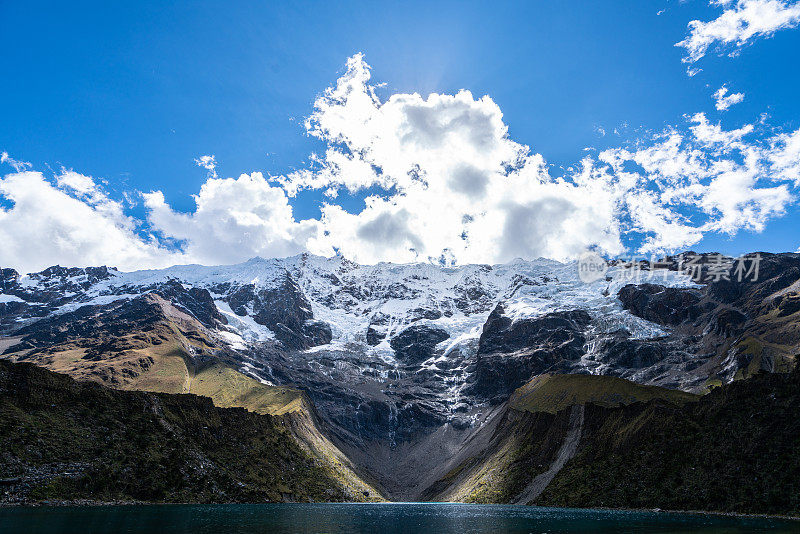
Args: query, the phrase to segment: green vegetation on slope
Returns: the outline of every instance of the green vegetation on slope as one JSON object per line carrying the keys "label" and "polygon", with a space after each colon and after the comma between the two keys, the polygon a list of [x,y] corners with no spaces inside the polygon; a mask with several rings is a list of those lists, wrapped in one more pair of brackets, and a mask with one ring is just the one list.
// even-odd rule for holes
{"label": "green vegetation on slope", "polygon": [[527,413],[508,410],[499,424],[486,449],[475,451],[475,455],[462,462],[424,492],[423,497],[437,501],[451,501],[483,504],[512,502],[535,476],[547,469],[561,442],[566,431],[566,421],[547,413]]}
{"label": "green vegetation on slope", "polygon": [[0,360],[0,477],[8,487],[4,499],[13,502],[48,499],[71,500],[174,502],[264,502],[282,500],[351,500],[364,498],[362,494],[351,494],[302,450],[283,426],[282,420],[240,409],[216,408],[209,399],[192,395],[162,394],[112,390],[94,383],[82,382],[30,365]]}
{"label": "green vegetation on slope", "polygon": [[292,388],[266,385],[231,368],[221,364],[215,364],[199,371],[191,380],[190,387],[191,393],[212,398],[216,406],[223,407],[241,407],[260,414],[280,415],[303,410],[305,401],[302,391]]}
{"label": "green vegetation on slope", "polygon": [[236,370],[221,364],[214,364],[197,371],[190,383],[190,393],[210,397],[216,406],[225,407],[240,407],[259,414],[266,414],[278,416],[290,434],[306,452],[316,459],[328,477],[337,481],[349,494],[358,495],[358,499],[375,500],[382,500],[380,492],[364,478],[363,474],[356,473],[354,465],[345,456],[320,430],[322,424],[316,416],[313,405],[304,392],[295,388],[266,385]]}
{"label": "green vegetation on slope", "polygon": [[571,406],[590,403],[601,406],[612,407],[657,399],[661,399],[680,404],[696,400],[699,396],[681,391],[652,386],[641,385],[618,377],[580,374],[566,375],[541,374],[516,390],[509,401],[510,407],[519,411],[556,413]]}
{"label": "green vegetation on slope", "polygon": [[612,409],[587,405],[584,432],[578,454],[566,465],[534,504],[577,507],[652,508],[752,513],[800,514],[800,405],[800,372],[788,374],[762,374],[716,388],[696,402],[679,406],[658,401]]}
{"label": "green vegetation on slope", "polygon": [[236,370],[221,364],[214,364],[198,371],[191,380],[190,393],[210,397],[216,406],[225,407],[241,407],[256,413],[279,416],[286,429],[305,451],[315,458],[328,477],[338,482],[349,494],[358,495],[359,500],[379,501],[383,499],[375,486],[367,481],[362,473],[357,473],[355,467],[337,447],[320,430],[322,423],[316,416],[313,405],[304,392],[295,388],[266,385]]}
{"label": "green vegetation on slope", "polygon": [[[304,392],[294,388],[265,385],[233,368],[234,363],[215,343],[201,324],[153,294],[138,303],[147,313],[139,311],[125,321],[110,320],[93,330],[96,336],[83,339],[61,334],[47,350],[31,351],[26,349],[6,356],[13,361],[27,361],[80,380],[90,380],[117,389],[158,393],[189,393],[209,397],[217,407],[240,407],[256,413],[280,416],[280,422],[300,447],[313,458],[328,477],[337,481],[346,491],[360,499],[381,500],[380,492],[370,485],[320,429],[321,423],[314,415],[313,405]],[[122,328],[124,333],[106,331]]]}
{"label": "green vegetation on slope", "polygon": [[517,389],[509,400],[507,410],[485,450],[480,451],[454,468],[425,493],[433,499],[481,503],[506,503],[514,501],[534,478],[550,466],[567,432],[569,417],[567,408],[574,405],[590,403],[610,407],[657,399],[667,400],[679,404],[697,400],[697,395],[653,386],[643,386],[618,377],[587,375],[557,375],[543,374]]}

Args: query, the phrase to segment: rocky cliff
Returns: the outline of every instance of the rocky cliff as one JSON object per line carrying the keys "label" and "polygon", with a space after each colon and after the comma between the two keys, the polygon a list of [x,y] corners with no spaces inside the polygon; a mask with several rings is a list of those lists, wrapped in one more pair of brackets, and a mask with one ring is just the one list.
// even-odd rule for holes
{"label": "rocky cliff", "polygon": [[[761,372],[789,372],[800,346],[800,254],[761,254],[758,275],[741,280],[718,277],[717,259],[705,254],[689,270],[680,257],[633,264],[615,263],[604,277],[590,283],[581,282],[576,265],[541,260],[446,268],[428,264],[362,266],[343,259],[305,255],[271,260],[256,258],[242,264],[216,267],[186,266],[126,273],[105,267],[73,268],[54,267],[26,276],[6,267],[0,275],[0,352],[4,358],[38,365],[120,389],[211,395],[220,405],[253,407],[269,387],[302,392],[303,429],[296,428],[304,448],[346,475],[341,481],[359,492],[402,500],[438,495],[432,486],[461,464],[459,455],[488,446],[496,429],[509,429],[509,400],[513,392],[541,375],[587,375],[625,379],[637,384],[699,394]],[[230,393],[240,379],[209,386],[209,370],[222,368],[263,387]],[[554,426],[552,442],[533,456],[554,454],[561,446]],[[554,416],[541,413],[531,425],[556,425]]]}

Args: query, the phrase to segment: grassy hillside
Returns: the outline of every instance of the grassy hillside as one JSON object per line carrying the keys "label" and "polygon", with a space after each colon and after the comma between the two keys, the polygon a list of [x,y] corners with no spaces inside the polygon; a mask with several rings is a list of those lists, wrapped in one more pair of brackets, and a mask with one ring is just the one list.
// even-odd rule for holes
{"label": "grassy hillside", "polygon": [[191,393],[212,398],[216,406],[225,407],[241,407],[260,414],[282,415],[288,413],[300,411],[304,409],[305,398],[302,392],[293,388],[264,385],[256,380],[222,364],[215,364],[197,372],[191,379],[189,389]]}
{"label": "grassy hillside", "polygon": [[517,495],[521,493],[533,477],[547,469],[566,432],[566,419],[547,413],[529,413],[507,410],[484,449],[473,450],[472,455],[460,463],[423,493],[424,499],[436,501],[448,501],[486,504],[512,502]]}
{"label": "grassy hillside", "polygon": [[239,409],[216,408],[209,399],[197,396],[118,391],[92,383],[76,381],[29,364],[18,364],[0,360],[0,478],[5,480],[5,501],[55,499],[132,500],[154,502],[263,502],[283,500],[362,500],[364,495],[347,491],[294,441],[280,419]]}
{"label": "grassy hillside", "polygon": [[658,387],[641,385],[618,377],[579,374],[571,375],[558,375],[542,374],[515,391],[509,402],[509,406],[519,411],[556,413],[573,405],[590,403],[601,406],[612,407],[656,399],[661,399],[680,404],[696,400],[698,396],[685,392]]}
{"label": "grassy hillside", "polygon": [[511,503],[537,475],[548,469],[567,432],[569,417],[567,409],[572,405],[591,403],[610,407],[657,399],[669,400],[677,405],[696,400],[697,396],[679,391],[650,386],[642,386],[618,377],[586,375],[553,375],[545,374],[537,377],[515,391],[508,403],[508,408],[485,449],[474,452],[473,456],[458,465],[428,490],[425,494],[435,500],[441,500],[483,503]]}
{"label": "grassy hillside", "polygon": [[256,413],[279,416],[288,431],[306,452],[319,461],[320,466],[330,478],[334,479],[351,494],[358,494],[360,498],[371,500],[382,500],[380,492],[359,473],[353,464],[328,438],[321,430],[322,423],[316,416],[313,405],[304,392],[293,388],[265,385],[250,377],[222,364],[214,364],[197,372],[189,383],[191,393],[211,398],[216,406],[225,407],[241,407]]}
{"label": "grassy hillside", "polygon": [[338,448],[325,436],[310,401],[302,391],[288,387],[269,386],[245,375],[233,367],[236,361],[199,321],[155,294],[149,294],[131,301],[123,301],[99,308],[86,307],[63,317],[59,316],[24,338],[15,340],[3,357],[12,361],[27,362],[82,380],[93,381],[115,389],[161,393],[191,393],[208,397],[219,407],[241,407],[256,413],[281,416],[281,420],[301,448],[318,462],[327,475],[361,498],[380,499],[380,493],[362,479]]}
{"label": "grassy hillside", "polygon": [[585,427],[578,454],[566,464],[535,504],[577,507],[604,507],[682,509],[760,513],[800,514],[800,418],[800,374],[762,374],[717,388],[697,401],[680,407],[659,401],[611,409],[587,406]]}
{"label": "grassy hillside", "polygon": [[509,407],[487,447],[476,451],[430,488],[427,496],[435,500],[456,500],[468,502],[514,502],[522,497],[536,477],[548,469],[565,439],[573,402],[586,402],[576,453],[531,504],[546,506],[640,508],[800,515],[800,414],[800,371],[784,374],[761,374],[719,387],[701,397],[655,388],[647,388],[616,378],[579,375],[539,377],[516,392],[509,403]]}

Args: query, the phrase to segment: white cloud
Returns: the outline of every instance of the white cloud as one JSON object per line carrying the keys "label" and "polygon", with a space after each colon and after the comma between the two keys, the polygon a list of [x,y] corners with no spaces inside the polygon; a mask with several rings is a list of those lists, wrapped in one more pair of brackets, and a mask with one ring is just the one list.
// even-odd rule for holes
{"label": "white cloud", "polygon": [[728,110],[731,106],[741,102],[744,100],[744,93],[734,93],[728,94],[729,91],[725,84],[714,93],[713,97],[715,101],[715,106],[718,111],[723,111]]}
{"label": "white cloud", "polygon": [[769,220],[782,214],[793,199],[792,188],[800,182],[800,168],[797,164],[800,145],[794,146],[794,136],[800,136],[800,129],[790,135],[774,137],[765,144],[746,140],[754,129],[753,124],[725,132],[719,124],[711,124],[703,113],[690,117],[691,124],[686,134],[671,130],[662,139],[649,146],[632,151],[617,149],[606,151],[599,156],[619,175],[626,162],[636,163],[643,172],[637,175],[638,185],[627,202],[636,229],[647,236],[642,252],[663,251],[691,246],[709,232],[719,232],[732,235],[741,230],[762,231]]}
{"label": "white cloud", "polygon": [[779,134],[770,141],[770,147],[766,152],[766,157],[772,179],[779,182],[781,181],[793,183],[795,187],[800,187],[800,129],[790,133]]}
{"label": "white cloud", "polygon": [[690,118],[690,121],[695,124],[689,128],[697,141],[707,148],[714,148],[721,152],[729,152],[735,149],[742,149],[746,146],[743,142],[743,138],[753,132],[754,128],[753,124],[747,124],[737,129],[724,131],[719,123],[715,124],[710,123],[704,113],[697,113]]}
{"label": "white cloud", "polygon": [[558,179],[551,176],[543,157],[510,139],[499,108],[489,97],[476,98],[464,90],[455,95],[396,94],[381,102],[370,83],[370,72],[360,55],[350,59],[347,73],[317,100],[314,113],[306,124],[312,134],[328,143],[327,152],[316,160],[316,166],[278,179],[292,195],[304,188],[332,191],[342,187],[355,192],[375,185],[387,189],[384,195],[368,198],[364,210],[353,214],[332,203],[323,207],[322,230],[309,246],[320,254],[333,248],[361,262],[432,260],[446,256],[460,263],[507,261],[515,256],[567,258],[590,246],[614,254],[622,251],[622,235],[633,231],[643,234],[643,252],[692,246],[708,232],[734,233],[741,229],[760,231],[768,219],[780,215],[792,198],[788,184],[772,184],[770,166],[786,169],[784,181],[792,181],[796,163],[782,150],[780,159],[769,151],[772,144],[792,144],[777,138],[764,144],[749,140],[754,124],[727,131],[701,113],[693,115],[686,130],[671,129],[652,141],[643,140],[635,149],[607,150],[595,160],[587,158],[579,172]]}
{"label": "white cloud", "polygon": [[291,195],[304,187],[332,191],[342,187],[352,192],[376,186],[384,189],[387,194],[368,198],[364,210],[351,214],[335,204],[324,205],[321,223],[324,230],[309,245],[313,251],[322,253],[334,249],[357,261],[423,261],[450,258],[461,263],[507,261],[516,256],[570,257],[593,244],[613,253],[623,250],[610,206],[598,206],[585,195],[589,188],[551,178],[542,157],[509,138],[500,108],[487,96],[476,98],[466,90],[453,95],[394,94],[382,103],[369,82],[369,68],[360,56],[352,57],[345,75],[315,102],[315,111],[306,123],[311,134],[329,143],[327,151],[314,167],[278,179]]}
{"label": "white cloud", "polygon": [[9,156],[7,152],[4,151],[0,153],[0,164],[5,163],[11,166],[18,172],[23,171],[31,167],[31,163],[17,160]]}
{"label": "white cloud", "polygon": [[[67,264],[110,264],[129,269],[192,262],[211,264],[230,263],[256,256],[284,256],[306,251],[329,256],[337,251],[361,263],[431,261],[446,263],[497,263],[520,257],[573,258],[589,247],[614,255],[624,253],[627,238],[640,243],[638,252],[659,252],[692,246],[709,233],[734,234],[740,230],[762,231],[767,221],[784,213],[800,184],[800,130],[758,139],[763,125],[747,124],[729,131],[700,113],[687,117],[688,123],[629,146],[609,149],[588,157],[562,177],[553,176],[543,156],[510,138],[499,106],[488,96],[477,98],[466,90],[454,94],[394,94],[383,100],[377,97],[365,59],[359,55],[349,58],[347,72],[318,98],[306,125],[310,134],[327,144],[324,153],[313,157],[311,167],[267,180],[259,171],[233,178],[217,178],[213,155],[197,161],[211,173],[194,198],[196,208],[187,214],[171,209],[160,190],[142,195],[147,220],[135,221],[91,177],[64,170],[50,181],[37,172],[16,172],[0,179],[0,197],[12,205],[0,210],[0,241],[6,244],[2,263],[29,270],[59,262]],[[326,194],[319,219],[297,220],[289,200],[306,188]],[[354,193],[372,191],[361,209],[347,211],[336,199],[342,189]]]}
{"label": "white cloud", "polygon": [[62,172],[54,183],[46,179],[40,172],[22,171],[9,174],[0,179],[0,197],[11,203],[10,207],[0,209],[0,238],[3,266],[11,267],[27,272],[35,271],[57,263],[65,265],[93,265],[106,264],[125,269],[140,268],[144,266],[162,266],[183,261],[184,255],[164,250],[155,241],[136,233],[136,221],[124,215],[120,204],[110,199],[97,188],[91,178],[69,171]]}
{"label": "white cloud", "polygon": [[209,171],[208,173],[210,178],[217,178],[218,176],[216,169],[217,163],[214,155],[203,155],[198,158],[194,159],[195,164],[200,167],[204,168]]}
{"label": "white cloud", "polygon": [[[735,54],[738,49],[758,37],[769,37],[779,30],[797,26],[800,21],[800,2],[791,3],[785,0],[731,0],[727,1],[712,1],[711,5],[719,5],[725,9],[716,19],[706,22],[695,20],[688,23],[689,35],[675,46],[686,48],[687,56],[682,60],[687,63],[693,63],[705,56],[709,49],[716,44],[733,46],[735,50],[731,54]],[[690,66],[690,76],[693,70]]]}
{"label": "white cloud", "polygon": [[271,186],[259,172],[241,175],[238,179],[209,178],[195,197],[196,208],[193,213],[182,213],[174,211],[166,204],[164,196],[160,191],[144,194],[149,224],[164,237],[181,242],[183,253],[194,262],[213,264],[241,261],[257,255],[266,257],[291,255],[304,251],[306,242],[317,233],[318,222],[313,220],[296,222],[286,195],[281,188]]}

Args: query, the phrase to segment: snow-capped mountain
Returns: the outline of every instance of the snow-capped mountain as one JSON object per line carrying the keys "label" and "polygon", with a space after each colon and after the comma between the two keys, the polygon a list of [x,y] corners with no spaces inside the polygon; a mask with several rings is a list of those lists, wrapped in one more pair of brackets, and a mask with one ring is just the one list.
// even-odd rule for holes
{"label": "snow-capped mountain", "polygon": [[[332,338],[323,345],[338,346],[351,343],[368,345],[370,353],[396,363],[390,340],[413,323],[430,325],[447,333],[447,341],[439,346],[445,354],[477,340],[489,313],[502,301],[507,316],[513,320],[537,317],[553,311],[579,309],[594,310],[598,325],[604,322],[628,327],[635,338],[650,337],[662,333],[658,327],[625,311],[615,296],[619,288],[632,281],[630,269],[612,268],[605,279],[589,284],[579,280],[576,266],[543,259],[531,261],[518,260],[502,265],[473,265],[445,268],[429,264],[395,264],[359,265],[340,257],[328,258],[305,254],[283,259],[253,259],[238,265],[209,267],[197,265],[177,266],[164,269],[121,272],[111,268],[70,268],[52,267],[42,272],[21,276],[5,268],[0,303],[20,303],[30,312],[18,314],[16,323],[24,323],[46,311],[50,314],[70,312],[87,305],[102,305],[123,299],[130,299],[176,281],[185,289],[206,289],[218,310],[228,322],[215,328],[233,345],[275,339],[275,333],[259,317],[262,293],[280,291],[297,295],[299,312],[327,324]],[[687,275],[665,270],[658,278],[660,284],[673,287],[691,287],[695,285]]]}
{"label": "snow-capped mountain", "polygon": [[[93,329],[113,328],[142,344],[151,338],[130,332],[155,328],[141,321],[159,310],[152,301],[141,301],[151,294],[172,307],[167,313],[196,323],[192,334],[204,343],[184,342],[184,351],[196,357],[224,358],[249,375],[269,384],[298,386],[306,390],[341,440],[382,440],[394,445],[447,424],[459,429],[473,426],[487,407],[504,401],[513,391],[534,376],[545,372],[611,374],[643,383],[698,391],[711,379],[730,380],[743,365],[741,350],[721,349],[726,338],[737,334],[747,315],[708,297],[710,285],[699,286],[675,264],[659,269],[615,265],[599,280],[586,284],[579,278],[576,263],[516,260],[506,264],[445,267],[428,264],[395,264],[359,265],[341,257],[325,258],[305,254],[282,259],[255,258],[237,265],[207,267],[193,265],[129,272],[103,267],[73,268],[54,267],[27,275],[3,268],[0,290],[0,352],[20,360],[85,347]],[[92,348],[96,355],[112,349]]]}

